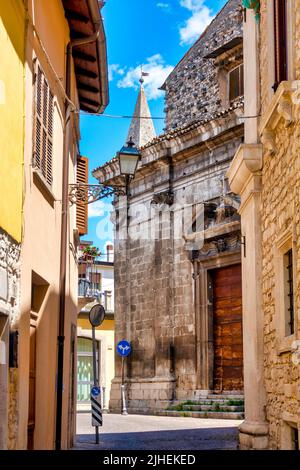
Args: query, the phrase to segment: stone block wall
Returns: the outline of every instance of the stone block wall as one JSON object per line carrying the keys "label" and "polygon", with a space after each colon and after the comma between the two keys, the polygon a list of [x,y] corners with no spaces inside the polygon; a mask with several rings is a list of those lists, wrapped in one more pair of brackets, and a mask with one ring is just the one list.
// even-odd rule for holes
{"label": "stone block wall", "polygon": [[242,37],[242,10],[240,0],[229,0],[213,21],[207,28],[198,40],[185,55],[165,82],[166,95],[165,100],[166,122],[166,131],[186,125],[199,118],[210,119],[224,107],[220,94],[220,82],[218,78],[218,70],[213,59],[205,59],[206,55],[237,37]]}
{"label": "stone block wall", "polygon": [[[294,354],[293,340],[300,340],[300,213],[300,158],[299,153],[300,131],[300,112],[299,105],[294,105],[294,123],[288,127],[282,118],[274,131],[276,151],[272,156],[265,148],[263,158],[262,183],[262,285],[264,324],[264,357],[265,381],[267,396],[267,407],[266,412],[269,425],[270,438],[269,443],[271,449],[289,449],[292,441],[286,437],[291,423],[300,428],[300,364],[295,364],[293,360]],[[278,277],[278,264],[276,260],[276,244],[279,237],[290,230],[294,245],[295,283],[294,287],[296,326],[295,334],[288,347],[282,349],[282,339],[280,334],[279,323],[284,315],[284,311],[280,306],[280,287]],[[271,99],[274,94],[271,85],[269,54],[270,46],[270,30],[268,30],[268,16],[267,4],[270,0],[262,0],[261,5],[261,42],[260,59],[262,104],[263,114],[267,111]],[[295,54],[296,79],[300,79],[300,0],[295,0],[293,16],[295,20],[295,35],[291,38]]]}
{"label": "stone block wall", "polygon": [[[171,231],[167,213],[159,214],[159,208],[150,203],[156,191],[154,185],[162,192],[167,190],[172,183],[174,198],[174,208],[217,199],[222,195],[223,189],[222,180],[228,168],[230,161],[241,142],[241,128],[235,137],[224,138],[210,150],[205,147],[173,164],[171,179],[165,165],[155,165],[141,178],[138,174],[132,182],[130,188],[131,195],[130,204],[129,233],[135,227],[140,235],[139,239],[130,239],[126,240],[115,238],[115,319],[116,342],[126,338],[132,345],[132,353],[125,361],[125,378],[128,400],[127,404],[130,412],[146,413],[156,409],[164,409],[174,400],[193,399],[197,386],[196,355],[196,339],[193,264],[183,236],[174,236],[174,220],[177,216],[175,210],[171,225]],[[116,356],[116,374],[112,387],[110,401],[110,410],[117,413],[120,409],[121,358]],[[148,223],[152,212],[155,213],[154,233],[157,237],[147,239]],[[122,206],[116,203],[116,219],[124,216]],[[190,137],[190,145],[192,148],[195,137]],[[138,220],[131,214],[139,214]]]}

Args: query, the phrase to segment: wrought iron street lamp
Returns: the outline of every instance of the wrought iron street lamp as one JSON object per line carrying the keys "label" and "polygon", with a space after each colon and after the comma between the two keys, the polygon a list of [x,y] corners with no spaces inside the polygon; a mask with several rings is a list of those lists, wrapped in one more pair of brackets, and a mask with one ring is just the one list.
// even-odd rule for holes
{"label": "wrought iron street lamp", "polygon": [[126,177],[133,178],[135,175],[140,157],[141,157],[140,151],[136,148],[131,136],[129,141],[127,142],[127,146],[123,146],[121,150],[117,154],[119,161],[121,175]]}
{"label": "wrought iron street lamp", "polygon": [[99,184],[95,185],[83,184],[82,183],[69,185],[69,201],[71,205],[76,204],[87,205],[112,195],[128,195],[129,186],[130,180],[134,178],[141,155],[140,151],[136,147],[131,137],[126,146],[123,146],[117,154],[119,162],[120,174],[125,179],[124,185],[111,185]]}

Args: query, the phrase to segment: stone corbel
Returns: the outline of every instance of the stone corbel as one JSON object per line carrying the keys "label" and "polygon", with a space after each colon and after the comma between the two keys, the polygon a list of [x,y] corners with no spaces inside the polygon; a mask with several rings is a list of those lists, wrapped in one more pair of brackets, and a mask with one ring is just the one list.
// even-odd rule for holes
{"label": "stone corbel", "polygon": [[174,201],[174,194],[172,190],[168,190],[158,193],[154,194],[152,199],[151,201],[151,205],[169,205],[169,206],[173,205]]}
{"label": "stone corbel", "polygon": [[294,121],[293,114],[293,107],[292,103],[288,97],[282,96],[279,101],[277,109],[278,114],[284,118],[285,122],[285,127],[287,127],[291,125]]}
{"label": "stone corbel", "polygon": [[277,127],[282,120],[286,128],[295,122],[295,106],[298,105],[296,96],[298,87],[297,82],[283,81],[280,84],[267,108],[264,113],[260,127],[260,134],[262,137],[265,133],[265,139],[270,142],[268,148],[272,153],[272,148],[270,131],[276,132]]}
{"label": "stone corbel", "polygon": [[248,182],[250,177],[253,175],[259,174],[262,168],[263,161],[262,160],[262,144],[242,144],[237,151],[228,171],[226,175],[229,181],[229,185],[233,193],[240,195],[243,191]]}
{"label": "stone corbel", "polygon": [[274,155],[276,152],[275,138],[275,134],[273,130],[266,128],[263,132],[261,136],[261,141],[265,148],[266,148],[269,155]]}

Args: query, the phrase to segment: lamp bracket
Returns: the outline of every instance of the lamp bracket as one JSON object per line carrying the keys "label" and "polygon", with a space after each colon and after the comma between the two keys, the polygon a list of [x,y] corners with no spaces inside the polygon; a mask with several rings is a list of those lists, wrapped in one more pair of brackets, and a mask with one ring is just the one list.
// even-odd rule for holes
{"label": "lamp bracket", "polygon": [[69,201],[70,205],[78,204],[79,205],[87,205],[95,202],[102,199],[113,195],[122,196],[126,195],[126,186],[108,186],[100,184],[94,185],[80,183],[78,184],[69,184]]}

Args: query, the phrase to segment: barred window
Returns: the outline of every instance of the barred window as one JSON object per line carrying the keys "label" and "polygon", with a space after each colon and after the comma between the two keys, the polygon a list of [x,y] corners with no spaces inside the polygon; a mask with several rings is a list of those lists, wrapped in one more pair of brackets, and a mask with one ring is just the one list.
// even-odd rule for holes
{"label": "barred window", "polygon": [[39,170],[39,171],[49,186],[52,186],[53,178],[53,132],[54,110],[54,104],[53,95],[44,73],[38,61],[36,59],[35,68],[35,74],[34,79],[35,87],[34,118],[35,122],[34,133],[34,144],[33,167]]}

